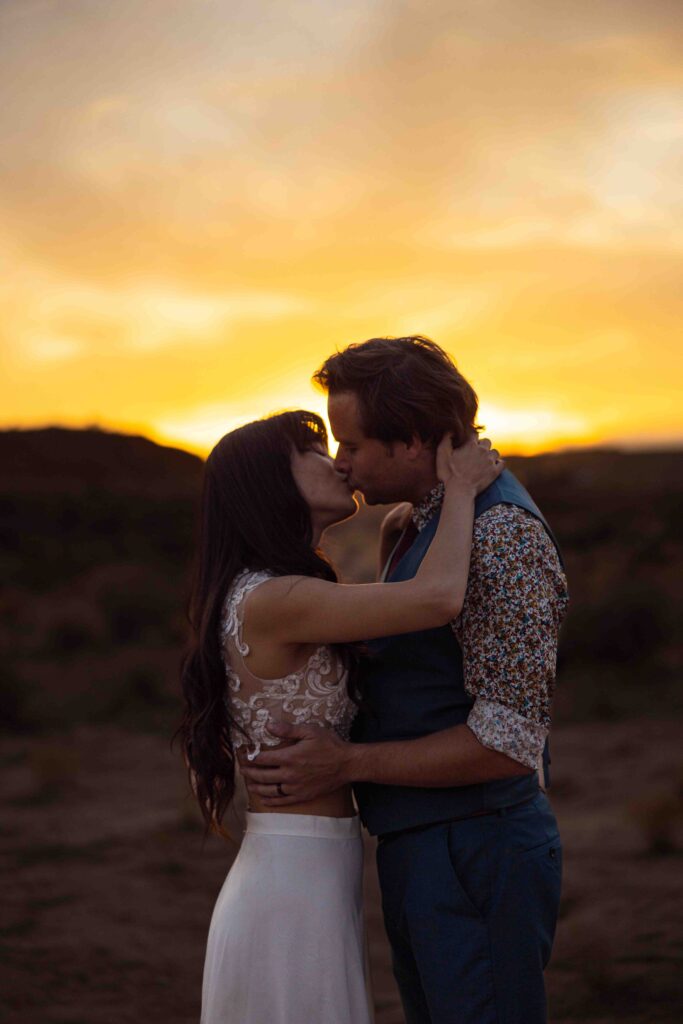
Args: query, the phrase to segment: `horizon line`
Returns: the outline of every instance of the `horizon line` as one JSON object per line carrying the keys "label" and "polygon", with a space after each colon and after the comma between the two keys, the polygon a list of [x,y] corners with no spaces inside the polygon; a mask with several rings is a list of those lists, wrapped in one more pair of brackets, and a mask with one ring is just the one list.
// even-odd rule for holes
{"label": "horizon line", "polygon": [[[664,440],[645,439],[641,442],[626,439],[622,440],[616,439],[564,445],[548,449],[542,448],[532,452],[506,451],[505,458],[531,458],[549,455],[559,455],[580,452],[603,452],[652,454],[677,451],[683,451],[683,437]],[[97,433],[141,439],[163,448],[179,451],[205,460],[208,454],[192,447],[184,447],[182,443],[160,438],[136,429],[126,430],[95,423],[77,426],[56,422],[50,422],[31,425],[0,425],[0,434],[41,432],[51,430],[59,430],[72,433]]]}

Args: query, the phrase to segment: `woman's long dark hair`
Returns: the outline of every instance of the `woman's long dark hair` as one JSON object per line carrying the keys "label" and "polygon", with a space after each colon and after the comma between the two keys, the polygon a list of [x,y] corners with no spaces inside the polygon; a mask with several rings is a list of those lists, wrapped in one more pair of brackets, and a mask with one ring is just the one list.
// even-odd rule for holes
{"label": "woman's long dark hair", "polygon": [[300,410],[278,414],[246,425],[224,436],[213,449],[206,462],[201,506],[200,533],[188,613],[192,636],[181,666],[181,683],[186,706],[178,733],[192,783],[207,829],[222,833],[221,821],[234,794],[235,757],[230,732],[236,727],[226,701],[226,678],[219,633],[224,601],[234,579],[243,569],[267,570],[277,575],[306,575],[336,582],[336,573],[323,553],[314,549],[310,509],[298,489],[290,467],[293,447],[302,453],[318,443],[327,447],[327,433],[323,421],[316,414]]}

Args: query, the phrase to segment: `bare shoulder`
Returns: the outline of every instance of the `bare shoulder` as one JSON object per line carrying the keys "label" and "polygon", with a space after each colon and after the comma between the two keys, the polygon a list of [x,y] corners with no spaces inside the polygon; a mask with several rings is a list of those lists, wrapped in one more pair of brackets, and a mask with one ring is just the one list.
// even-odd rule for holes
{"label": "bare shoulder", "polygon": [[334,584],[317,578],[300,575],[273,576],[253,590],[249,597],[248,606],[248,616],[255,625],[266,626],[284,605],[291,602],[292,598],[302,602],[313,601]]}

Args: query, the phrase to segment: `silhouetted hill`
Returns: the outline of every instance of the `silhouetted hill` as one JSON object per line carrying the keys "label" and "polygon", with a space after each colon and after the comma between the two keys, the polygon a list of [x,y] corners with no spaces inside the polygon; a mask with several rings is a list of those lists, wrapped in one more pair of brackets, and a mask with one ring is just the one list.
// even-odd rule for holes
{"label": "silhouetted hill", "polygon": [[79,576],[83,571],[109,563],[134,562],[139,565],[165,565],[172,578],[186,569],[204,462],[196,456],[174,448],[162,446],[142,437],[102,431],[49,428],[38,430],[0,432],[0,567],[4,583],[44,590]]}
{"label": "silhouetted hill", "polygon": [[92,428],[83,430],[50,427],[36,430],[15,430],[0,432],[0,490],[7,493],[16,490],[61,490],[97,488],[143,494],[162,491],[169,494],[195,493],[200,478],[203,464],[200,458],[182,450],[157,444],[143,437],[110,432]]}
{"label": "silhouetted hill", "polygon": [[[160,446],[144,438],[98,431],[53,429],[0,432],[0,571],[4,585],[0,603],[1,672],[6,685],[0,712],[8,724],[27,727],[101,717],[149,722],[177,707],[177,660],[185,629],[183,613],[201,484],[202,460],[181,450]],[[634,452],[581,450],[526,458],[509,458],[508,465],[529,489],[555,529],[565,555],[572,601],[563,636],[556,707],[560,716],[586,718],[675,711],[681,707],[680,680],[683,646],[674,627],[681,610],[681,513],[683,505],[683,451]],[[362,507],[357,517],[328,532],[324,544],[346,581],[374,579],[377,530],[386,509]]]}

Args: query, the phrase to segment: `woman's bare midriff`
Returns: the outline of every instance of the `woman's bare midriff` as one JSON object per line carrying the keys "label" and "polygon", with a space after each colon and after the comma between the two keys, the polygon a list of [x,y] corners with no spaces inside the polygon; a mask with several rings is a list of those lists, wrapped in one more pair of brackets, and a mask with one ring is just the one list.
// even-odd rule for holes
{"label": "woman's bare midriff", "polygon": [[[338,790],[310,801],[285,806],[281,808],[264,805],[260,797],[256,795],[250,795],[248,808],[249,812],[264,813],[286,813],[334,817],[352,817],[356,812],[353,802],[350,787],[344,786]],[[286,794],[286,785],[284,789]]]}
{"label": "woman's bare midriff", "polygon": [[[286,813],[334,817],[353,817],[357,812],[353,801],[351,786],[346,785],[334,791],[312,800],[281,807],[266,805],[258,794],[247,791],[248,795],[247,811],[258,813]],[[275,750],[291,746],[293,741],[283,740],[278,746],[270,749]],[[282,789],[286,795],[287,788],[285,783]],[[273,794],[276,795],[276,787],[273,785]],[[243,760],[243,754],[237,760]]]}

